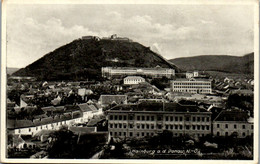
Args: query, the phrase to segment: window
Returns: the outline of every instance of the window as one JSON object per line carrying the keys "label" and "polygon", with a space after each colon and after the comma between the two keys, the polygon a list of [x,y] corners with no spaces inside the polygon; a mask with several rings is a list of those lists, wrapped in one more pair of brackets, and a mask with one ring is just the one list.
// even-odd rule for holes
{"label": "window", "polygon": [[113,128],[113,124],[110,124],[110,128]]}
{"label": "window", "polygon": [[151,121],[154,121],[154,116],[151,116]]}
{"label": "window", "polygon": [[140,125],[138,123],[137,125],[137,129],[140,129]]}
{"label": "window", "polygon": [[197,118],[193,117],[193,121],[196,121],[196,119]]}
{"label": "window", "polygon": [[200,125],[197,125],[197,130],[200,130]]}
{"label": "window", "polygon": [[119,132],[119,136],[121,136],[121,132]]}
{"label": "window", "polygon": [[178,121],[178,117],[175,117],[175,121]]}
{"label": "window", "polygon": [[113,120],[113,115],[110,115],[110,120]]}
{"label": "window", "polygon": [[184,118],[180,117],[180,121],[182,121],[182,119]]}
{"label": "window", "polygon": [[147,123],[146,128],[149,129],[149,125]]}
{"label": "window", "polygon": [[225,136],[228,136],[228,132],[225,132]]}
{"label": "window", "polygon": [[140,116],[137,116],[137,120],[140,120]]}
{"label": "window", "polygon": [[200,117],[197,117],[197,121],[200,121]]}
{"label": "window", "polygon": [[112,132],[110,132],[110,136],[112,136]]}
{"label": "window", "polygon": [[254,129],[253,125],[251,125],[251,129]]}
{"label": "window", "polygon": [[143,125],[142,123],[142,129],[146,128],[145,127],[144,123]]}
{"label": "window", "polygon": [[188,125],[186,125],[186,129],[189,130],[190,126]]}
{"label": "window", "polygon": [[147,116],[146,119],[148,122],[150,120],[150,116]]}
{"label": "window", "polygon": [[175,125],[175,129],[177,130],[178,129],[178,125]]}
{"label": "window", "polygon": [[207,122],[209,122],[209,117],[207,117]]}
{"label": "window", "polygon": [[217,136],[220,136],[220,132],[217,132]]}
{"label": "window", "polygon": [[114,135],[117,136],[117,132],[115,132]]}
{"label": "window", "polygon": [[225,124],[225,128],[228,128],[228,124]]}
{"label": "window", "polygon": [[242,134],[243,138],[245,136],[245,132],[243,132]]}
{"label": "window", "polygon": [[145,116],[142,116],[142,121],[146,120],[145,119]]}
{"label": "window", "polygon": [[242,128],[245,129],[245,125],[242,125]]}
{"label": "window", "polygon": [[209,130],[209,125],[206,125],[206,129]]}
{"label": "window", "polygon": [[203,123],[205,120],[205,118],[203,116],[202,119]]}
{"label": "window", "polygon": [[180,124],[179,129],[182,130],[182,125],[181,126]]}
{"label": "window", "polygon": [[127,127],[127,125],[125,123],[124,126],[125,130]]}
{"label": "window", "polygon": [[166,129],[168,130],[169,129],[169,125],[166,125]]}
{"label": "window", "polygon": [[219,126],[221,125],[217,124],[217,128],[221,127]]}
{"label": "window", "polygon": [[122,124],[119,124],[119,128],[122,128]]}
{"label": "window", "polygon": [[142,136],[144,136],[144,132],[142,132]]}
{"label": "window", "polygon": [[151,129],[154,129],[154,125],[151,125]]}
{"label": "window", "polygon": [[158,125],[158,129],[162,129],[162,125]]}
{"label": "window", "polygon": [[114,119],[117,120],[117,116],[115,116]]}
{"label": "window", "polygon": [[126,136],[126,132],[124,132],[124,136]]}
{"label": "window", "polygon": [[117,124],[114,124],[115,128],[117,128]]}
{"label": "window", "polygon": [[165,120],[168,121],[168,116],[167,117],[166,115]]}
{"label": "window", "polygon": [[186,117],[186,121],[189,121],[189,117]]}
{"label": "window", "polygon": [[129,124],[129,128],[133,128],[133,124]]}
{"label": "window", "polygon": [[162,121],[162,117],[161,116],[157,116],[157,119],[158,121]]}
{"label": "window", "polygon": [[129,120],[133,120],[133,116],[131,114],[129,117]]}
{"label": "window", "polygon": [[122,116],[120,114],[119,119],[120,120],[122,120]]}
{"label": "window", "polygon": [[127,120],[127,116],[124,116],[124,120]]}
{"label": "window", "polygon": [[195,125],[192,125],[192,129],[195,130]]}
{"label": "window", "polygon": [[173,117],[171,115],[170,120],[171,121],[173,121]]}
{"label": "window", "polygon": [[129,135],[130,137],[134,135],[133,134],[132,132],[129,132]]}
{"label": "window", "polygon": [[139,137],[139,133],[137,133],[138,138]]}
{"label": "window", "polygon": [[237,129],[237,125],[235,123],[234,125],[234,129]]}
{"label": "window", "polygon": [[203,125],[201,126],[202,130],[205,130],[205,126]]}

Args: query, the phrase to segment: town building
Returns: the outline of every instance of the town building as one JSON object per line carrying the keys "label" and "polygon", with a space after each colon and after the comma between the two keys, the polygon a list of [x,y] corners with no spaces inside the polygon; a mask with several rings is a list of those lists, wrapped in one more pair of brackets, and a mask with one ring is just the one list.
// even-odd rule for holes
{"label": "town building", "polygon": [[213,120],[212,124],[213,128],[213,135],[216,136],[231,136],[231,135],[235,136],[239,138],[244,138],[247,136],[253,136],[254,128],[252,118],[249,118],[247,112],[239,110],[224,110],[219,113],[219,115]]}
{"label": "town building", "polygon": [[195,77],[199,77],[199,72],[197,71],[192,71],[194,72],[189,71],[187,72],[186,73],[186,78],[189,79]]}
{"label": "town building", "polygon": [[210,94],[212,91],[211,80],[207,79],[199,79],[192,78],[188,79],[177,79],[173,81],[172,82],[172,91],[175,92],[180,92],[195,93],[206,94]]}
{"label": "town building", "polygon": [[129,85],[138,84],[146,81],[145,80],[145,79],[139,76],[128,76],[123,79],[125,80],[123,80],[125,85]]}
{"label": "town building", "polygon": [[127,95],[101,95],[99,99],[99,105],[100,103],[102,107],[112,104],[127,104]]}
{"label": "town building", "polygon": [[131,105],[119,105],[114,107],[107,111],[108,123],[108,130],[111,137],[138,137],[152,136],[157,134],[163,132],[163,130],[168,130],[173,132],[174,136],[181,136],[185,135],[196,136],[201,137],[211,133],[211,112],[209,112],[205,109],[194,105],[183,105],[176,103],[149,103],[143,102],[143,103]]}
{"label": "town building", "polygon": [[104,77],[110,79],[113,77],[121,77],[130,76],[134,76],[134,75],[147,77],[158,78],[164,77],[171,78],[175,76],[175,70],[170,68],[163,68],[159,67],[151,68],[145,68],[127,67],[102,67],[102,77]]}

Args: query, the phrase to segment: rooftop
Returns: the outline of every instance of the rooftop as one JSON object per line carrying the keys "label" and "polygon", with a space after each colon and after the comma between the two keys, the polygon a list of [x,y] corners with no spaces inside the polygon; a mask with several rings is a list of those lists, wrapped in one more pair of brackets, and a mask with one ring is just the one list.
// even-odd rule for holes
{"label": "rooftop", "polygon": [[247,112],[239,110],[234,110],[230,111],[228,110],[224,110],[222,111],[221,111],[217,117],[216,117],[214,121],[232,121],[247,122],[248,116]]}
{"label": "rooftop", "polygon": [[201,108],[195,105],[184,105],[177,103],[171,103],[153,102],[143,102],[139,104],[129,105],[119,105],[114,107],[109,110],[112,111],[147,111],[156,112],[160,111],[169,112],[206,112],[208,111],[204,108]]}

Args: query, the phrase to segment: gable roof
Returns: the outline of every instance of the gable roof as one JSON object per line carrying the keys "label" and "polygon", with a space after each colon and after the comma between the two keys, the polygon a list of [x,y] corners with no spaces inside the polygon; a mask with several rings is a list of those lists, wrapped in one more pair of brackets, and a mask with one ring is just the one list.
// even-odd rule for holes
{"label": "gable roof", "polygon": [[86,103],[82,103],[84,104],[78,104],[79,107],[82,112],[87,112],[92,111],[88,104]]}
{"label": "gable roof", "polygon": [[239,110],[231,110],[233,111],[227,110],[222,110],[219,114],[215,119],[214,121],[227,121],[242,122],[247,122],[248,117],[249,119],[247,112]]}
{"label": "gable roof", "polygon": [[118,104],[123,104],[127,99],[127,95],[102,95],[100,96],[101,104],[111,104],[112,102],[116,102]]}

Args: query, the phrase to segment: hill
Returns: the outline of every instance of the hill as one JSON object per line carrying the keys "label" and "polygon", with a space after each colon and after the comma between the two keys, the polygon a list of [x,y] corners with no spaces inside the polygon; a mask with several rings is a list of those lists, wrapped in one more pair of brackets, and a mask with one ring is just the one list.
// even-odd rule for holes
{"label": "hill", "polygon": [[158,65],[165,68],[171,68],[178,69],[177,67],[171,64],[166,60],[159,55],[152,51],[151,51],[149,47],[146,47],[136,42],[126,41],[106,40],[102,40],[98,41],[93,39],[92,40],[84,39],[77,39],[68,44],[65,45],[45,55],[41,58],[28,66],[17,71],[12,75],[19,76],[31,76],[35,77],[39,80],[84,80],[88,79],[95,80],[101,79],[101,67],[110,66],[117,66],[126,67],[130,66],[137,67],[155,67]]}
{"label": "hill", "polygon": [[190,70],[209,71],[217,71],[231,73],[232,73],[253,74],[254,70],[254,53],[250,53],[245,55],[241,57],[224,55],[211,55],[199,56],[182,58],[178,58],[169,60],[170,62],[174,64],[180,69],[186,71]]}

